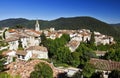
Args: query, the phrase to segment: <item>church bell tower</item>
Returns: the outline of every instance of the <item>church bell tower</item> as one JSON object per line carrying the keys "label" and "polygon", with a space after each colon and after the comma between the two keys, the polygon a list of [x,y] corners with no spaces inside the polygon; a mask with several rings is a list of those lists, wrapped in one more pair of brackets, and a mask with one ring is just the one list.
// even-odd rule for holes
{"label": "church bell tower", "polygon": [[35,31],[40,31],[39,23],[37,19],[36,21],[35,27]]}

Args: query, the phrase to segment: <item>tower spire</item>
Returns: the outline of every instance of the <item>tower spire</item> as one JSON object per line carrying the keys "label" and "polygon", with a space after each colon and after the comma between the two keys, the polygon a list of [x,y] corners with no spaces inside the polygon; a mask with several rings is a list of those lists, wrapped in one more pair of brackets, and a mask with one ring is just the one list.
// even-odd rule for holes
{"label": "tower spire", "polygon": [[35,29],[36,31],[40,31],[39,22],[40,21],[36,20]]}

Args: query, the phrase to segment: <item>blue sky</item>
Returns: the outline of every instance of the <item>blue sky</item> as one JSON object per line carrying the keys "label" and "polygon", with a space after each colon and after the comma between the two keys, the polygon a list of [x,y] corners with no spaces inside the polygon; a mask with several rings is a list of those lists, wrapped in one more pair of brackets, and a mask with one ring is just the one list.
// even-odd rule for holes
{"label": "blue sky", "polygon": [[120,23],[120,0],[0,0],[0,20],[2,20],[10,18],[19,18],[36,19],[51,20],[56,19],[60,17],[67,17],[84,16],[89,16],[94,17],[105,22],[110,23]]}

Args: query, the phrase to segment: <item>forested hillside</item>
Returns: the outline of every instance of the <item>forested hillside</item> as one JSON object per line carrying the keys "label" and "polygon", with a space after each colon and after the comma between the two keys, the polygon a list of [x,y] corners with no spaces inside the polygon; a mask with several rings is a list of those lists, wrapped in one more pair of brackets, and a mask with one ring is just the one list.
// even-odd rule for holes
{"label": "forested hillside", "polygon": [[109,25],[113,26],[116,31],[120,33],[120,23],[116,24],[111,24]]}
{"label": "forested hillside", "polygon": [[[120,29],[119,27],[115,27],[111,25],[101,21],[92,17],[73,17],[69,18],[61,18],[49,21],[39,20],[41,30],[42,29],[53,27],[56,29],[89,29],[91,30],[100,32],[104,34],[113,36],[118,38],[119,37],[120,37],[119,29]],[[12,27],[18,25],[25,26],[23,27],[30,28],[34,28],[35,22],[35,20],[31,20],[20,18],[16,19],[8,19],[0,21],[0,27],[5,27],[3,26]]]}

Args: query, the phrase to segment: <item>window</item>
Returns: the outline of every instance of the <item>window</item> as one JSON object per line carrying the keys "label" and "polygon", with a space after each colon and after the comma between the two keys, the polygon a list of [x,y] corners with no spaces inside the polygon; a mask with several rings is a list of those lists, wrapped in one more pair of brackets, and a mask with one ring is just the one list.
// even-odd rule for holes
{"label": "window", "polygon": [[22,59],[25,59],[25,57],[26,56],[22,55]]}

